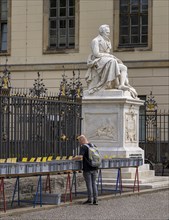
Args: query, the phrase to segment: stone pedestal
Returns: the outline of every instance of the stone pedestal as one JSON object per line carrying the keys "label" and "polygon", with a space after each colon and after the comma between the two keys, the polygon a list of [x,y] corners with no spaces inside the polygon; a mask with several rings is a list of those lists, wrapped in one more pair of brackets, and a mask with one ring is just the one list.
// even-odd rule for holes
{"label": "stone pedestal", "polygon": [[[103,157],[105,156],[120,157],[142,157],[144,161],[144,152],[139,146],[139,108],[144,102],[138,99],[133,99],[128,91],[125,92],[121,90],[101,90],[93,94],[88,94],[88,90],[84,92],[82,109],[82,115],[83,119],[82,124],[82,133],[87,137],[89,141],[97,145]],[[154,176],[154,170],[149,170],[149,164],[144,164],[139,167],[139,177],[140,187],[147,187],[151,188],[164,186],[168,186],[168,180],[159,178]],[[116,183],[117,170],[105,169],[102,173],[104,187],[117,184]],[[123,185],[129,186],[129,185],[133,186],[135,175],[135,168],[123,168],[122,171]]]}
{"label": "stone pedestal", "polygon": [[144,160],[144,151],[138,146],[139,140],[139,107],[144,103],[139,99],[133,99],[128,91],[116,90],[101,90],[93,94],[88,94],[88,90],[84,92],[82,109],[82,115],[83,119],[82,124],[82,130],[89,140],[97,145],[100,151],[102,156],[123,157],[142,157]]}

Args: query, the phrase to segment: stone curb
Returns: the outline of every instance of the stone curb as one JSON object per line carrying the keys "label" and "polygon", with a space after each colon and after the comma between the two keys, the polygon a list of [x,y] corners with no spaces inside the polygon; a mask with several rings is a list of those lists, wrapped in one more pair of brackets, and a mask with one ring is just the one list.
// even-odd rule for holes
{"label": "stone curb", "polygon": [[[82,203],[87,198],[77,198],[79,199],[73,198],[75,199],[71,202],[62,203],[58,205],[43,205],[42,207],[36,206],[34,209],[31,205],[31,207],[25,207],[13,209],[7,210],[6,213],[2,211],[2,209],[1,207],[0,214],[0,219],[4,217],[19,215],[31,212],[34,212],[48,210],[62,206],[62,207],[71,205],[76,204]],[[103,195],[99,196],[99,200],[103,200],[112,199],[120,198],[132,196],[137,196],[143,194],[154,193],[160,191],[164,191],[169,189],[169,187],[162,187],[164,188],[160,188],[150,189],[140,190],[140,192],[124,192],[121,194],[113,194]]]}

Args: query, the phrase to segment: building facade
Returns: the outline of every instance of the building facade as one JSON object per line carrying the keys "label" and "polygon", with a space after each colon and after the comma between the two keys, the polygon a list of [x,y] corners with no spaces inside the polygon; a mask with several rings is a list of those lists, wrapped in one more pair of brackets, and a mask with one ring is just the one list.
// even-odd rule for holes
{"label": "building facade", "polygon": [[48,90],[52,92],[58,92],[61,79],[64,71],[69,80],[72,76],[73,71],[79,73],[85,90],[86,86],[85,79],[85,74],[87,70],[86,60],[90,52],[90,44],[92,39],[98,35],[99,26],[103,24],[109,24],[111,31],[112,53],[123,61],[128,68],[129,79],[130,83],[137,91],[140,96],[145,97],[149,95],[151,90],[155,98],[159,109],[164,110],[168,110],[169,102],[169,1],[165,0],[66,0],[0,0],[0,75],[2,75],[6,61],[11,74],[11,86],[18,88],[31,88],[39,71]]}

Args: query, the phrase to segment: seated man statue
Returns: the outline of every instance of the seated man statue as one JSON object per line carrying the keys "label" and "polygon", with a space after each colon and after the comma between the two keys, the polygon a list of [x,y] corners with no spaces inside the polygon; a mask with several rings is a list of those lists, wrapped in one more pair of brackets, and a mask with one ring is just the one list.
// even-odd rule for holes
{"label": "seated man statue", "polygon": [[92,52],[89,56],[87,62],[88,70],[85,77],[88,86],[88,90],[90,94],[91,94],[103,88],[104,89],[118,89],[126,91],[126,90],[130,91],[131,96],[135,98],[137,97],[137,93],[135,89],[129,85],[127,70],[127,68],[120,59],[116,58],[114,55],[110,54],[111,47],[111,43],[109,38],[110,32],[110,30],[109,25],[101,25],[99,29],[99,35],[95,38],[92,40],[91,47]]}

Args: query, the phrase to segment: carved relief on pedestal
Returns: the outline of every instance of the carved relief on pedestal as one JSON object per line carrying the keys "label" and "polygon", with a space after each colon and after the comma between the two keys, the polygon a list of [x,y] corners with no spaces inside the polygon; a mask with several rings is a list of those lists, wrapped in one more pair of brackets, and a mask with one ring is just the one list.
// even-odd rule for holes
{"label": "carved relief on pedestal", "polygon": [[109,139],[112,141],[117,141],[117,133],[118,127],[117,118],[117,114],[102,114],[98,113],[96,114],[90,113],[92,114],[85,114],[85,132],[86,136],[93,140],[105,140]]}
{"label": "carved relief on pedestal", "polygon": [[131,105],[131,109],[130,107],[129,112],[125,114],[125,141],[128,142],[136,142],[137,140],[137,123],[136,125],[137,120],[137,116],[133,107]]}

